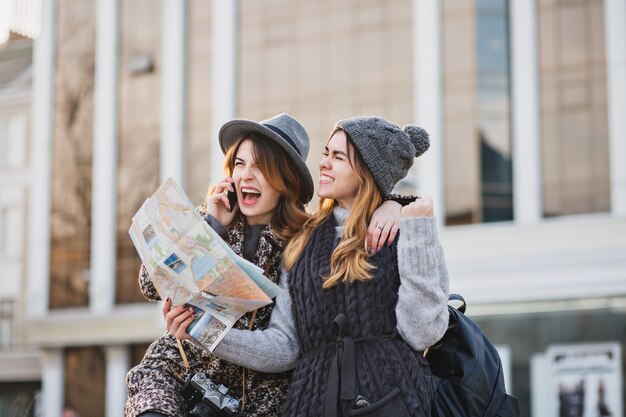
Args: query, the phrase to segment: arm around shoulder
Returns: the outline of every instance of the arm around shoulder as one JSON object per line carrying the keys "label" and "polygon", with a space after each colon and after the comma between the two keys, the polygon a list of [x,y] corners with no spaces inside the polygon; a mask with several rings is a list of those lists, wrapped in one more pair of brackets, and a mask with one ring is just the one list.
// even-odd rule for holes
{"label": "arm around shoulder", "polygon": [[294,368],[299,360],[299,347],[294,323],[292,315],[292,308],[290,296],[288,289],[288,274],[282,270],[279,286],[284,290],[276,297],[276,304],[272,312],[268,327],[264,330],[245,330],[231,329],[217,346],[213,353],[218,357],[253,370],[271,373],[282,372]]}
{"label": "arm around shoulder", "polygon": [[446,331],[448,323],[448,313],[447,304],[449,289],[449,281],[447,267],[443,250],[437,236],[437,225],[434,217],[408,217],[401,220],[400,235],[398,246],[398,263],[401,282],[398,297],[398,303],[396,307],[397,326],[400,336],[413,348],[417,350],[424,350],[438,341]]}

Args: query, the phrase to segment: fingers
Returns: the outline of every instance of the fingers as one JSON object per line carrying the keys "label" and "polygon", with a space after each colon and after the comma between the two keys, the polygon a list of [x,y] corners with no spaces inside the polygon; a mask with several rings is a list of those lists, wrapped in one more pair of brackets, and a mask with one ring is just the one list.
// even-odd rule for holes
{"label": "fingers", "polygon": [[401,213],[402,206],[397,202],[389,200],[382,203],[374,212],[368,228],[368,249],[371,253],[375,253],[381,249],[386,243],[391,244],[397,235]]}
{"label": "fingers", "polygon": [[234,180],[230,177],[225,177],[215,188],[214,193],[210,199],[213,204],[217,205],[222,204],[230,211],[233,209],[228,198],[228,192],[230,191],[234,192]]}
{"label": "fingers", "polygon": [[215,205],[219,205],[219,203],[222,203],[226,208],[230,210],[230,203],[228,199],[227,194],[226,192],[220,192],[222,193],[213,194],[215,195],[211,196],[211,200]]}
{"label": "fingers", "polygon": [[376,251],[378,252],[385,244],[390,231],[392,226],[393,225],[389,222],[382,226],[378,226],[377,228],[380,232],[378,240],[376,243]]}
{"label": "fingers", "polygon": [[379,251],[385,244],[390,245],[392,244],[396,236],[399,229],[398,223],[389,221],[381,228],[383,229],[378,228],[380,231],[380,236],[377,245],[377,251]]}
{"label": "fingers", "polygon": [[195,318],[193,307],[178,306],[171,309],[166,315],[166,327],[169,334],[180,339],[186,339],[190,338],[186,330],[189,325]]}
{"label": "fingers", "polygon": [[396,223],[394,223],[389,232],[388,236],[387,241],[386,240],[387,245],[392,245],[392,244],[396,237],[399,229],[399,225]]}
{"label": "fingers", "polygon": [[215,193],[218,194],[224,193],[228,191],[234,191],[233,185],[234,181],[231,177],[226,177],[217,185],[215,189]]}
{"label": "fingers", "polygon": [[172,306],[172,302],[171,298],[168,297],[165,301],[162,306],[162,313],[165,320],[166,318],[166,317],[170,310]]}
{"label": "fingers", "polygon": [[368,228],[368,253],[373,254],[379,252],[385,244],[390,245],[392,244],[396,237],[399,229],[399,225],[397,222],[389,221],[383,225],[377,224]]}
{"label": "fingers", "polygon": [[379,242],[382,230],[382,227],[377,225],[376,223],[372,222],[372,225],[368,229],[368,242],[367,246],[368,250],[368,253],[373,254],[378,251],[378,242]]}
{"label": "fingers", "polygon": [[192,316],[181,322],[181,324],[173,335],[175,337],[179,339],[190,339],[191,337],[187,332],[187,330],[188,326],[192,323],[195,318],[195,317],[192,313]]}
{"label": "fingers", "polygon": [[416,200],[402,209],[402,217],[434,217],[433,203],[432,199],[429,197],[423,197]]}

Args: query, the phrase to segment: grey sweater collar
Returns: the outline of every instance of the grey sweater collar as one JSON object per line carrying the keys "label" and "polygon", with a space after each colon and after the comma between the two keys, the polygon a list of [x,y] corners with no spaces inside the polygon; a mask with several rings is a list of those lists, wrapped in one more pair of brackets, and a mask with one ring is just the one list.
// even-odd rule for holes
{"label": "grey sweater collar", "polygon": [[349,209],[338,206],[334,208],[333,212],[337,225],[335,229],[335,236],[337,240],[342,239],[345,223],[349,214]]}
{"label": "grey sweater collar", "polygon": [[333,213],[334,216],[338,227],[343,227],[344,226],[348,216],[350,212],[349,209],[340,207],[341,206],[338,206],[334,208]]}

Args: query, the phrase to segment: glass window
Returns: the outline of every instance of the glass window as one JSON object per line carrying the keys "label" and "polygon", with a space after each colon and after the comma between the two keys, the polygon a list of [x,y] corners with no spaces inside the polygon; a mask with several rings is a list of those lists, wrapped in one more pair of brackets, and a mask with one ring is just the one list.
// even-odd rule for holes
{"label": "glass window", "polygon": [[[160,58],[162,30],[162,2],[153,0],[134,0],[121,3],[119,83],[119,103],[118,114],[119,126],[118,147],[117,222],[116,303],[122,304],[145,301],[137,282],[140,260],[129,236],[128,231],[133,216],[147,197],[155,191],[159,184],[160,120],[160,96],[161,74],[159,62]],[[133,65],[140,60],[144,65]]]}
{"label": "glass window", "polygon": [[8,126],[7,118],[0,115],[0,168],[5,168],[8,164],[9,142]]}
{"label": "glass window", "polygon": [[189,4],[188,23],[188,111],[187,172],[187,192],[192,202],[197,205],[202,202],[207,191],[211,180],[219,180],[210,178],[211,171],[210,167],[212,151],[222,154],[218,144],[217,137],[213,136],[211,121],[211,25],[206,23],[211,21],[211,11],[212,3],[204,0],[191,0]]}
{"label": "glass window", "polygon": [[15,258],[21,256],[22,252],[23,232],[23,217],[21,207],[13,205],[6,205],[4,206],[0,206],[0,255]]}
{"label": "glass window", "polygon": [[0,416],[11,416],[34,417],[38,416],[37,410],[39,403],[41,388],[41,383],[37,382],[19,382],[14,380],[10,382],[0,382]]}
{"label": "glass window", "polygon": [[486,222],[513,219],[512,203],[512,176],[510,122],[510,80],[508,18],[507,1],[479,0],[477,4],[477,36],[478,80],[477,117],[480,146],[480,157],[482,213],[482,221]]}
{"label": "glass window", "polygon": [[475,5],[448,0],[443,2],[443,35],[444,103],[446,202],[446,225],[512,220],[512,177],[510,121],[510,74],[508,12],[508,2],[504,0],[477,0]]}
{"label": "glass window", "polygon": [[54,125],[52,151],[51,242],[50,265],[50,308],[83,307],[88,306],[88,272],[90,264],[90,254],[92,171],[93,94],[95,47],[95,3],[78,0],[58,0],[57,5],[56,57],[55,86]]}
{"label": "glass window", "polygon": [[[238,60],[239,64],[238,105],[238,116],[258,120],[286,111],[299,119],[309,132],[311,143],[308,164],[315,180],[318,170],[317,164],[334,123],[340,119],[361,114],[377,114],[402,125],[413,122],[413,105],[412,0],[404,0],[364,2],[360,0],[341,1],[327,0],[263,3],[256,0],[241,0],[239,4]],[[315,201],[309,206],[314,210]]]}
{"label": "glass window", "polygon": [[[552,345],[609,342],[622,342],[622,356],[625,352],[623,342],[626,338],[626,314],[618,309],[600,309],[596,310],[561,311],[526,314],[481,316],[474,319],[483,330],[493,344],[509,346],[512,365],[512,394],[518,397],[523,417],[531,416],[533,397],[536,392],[531,384],[531,360],[535,355],[542,354]],[[622,374],[626,373],[626,361],[622,359]],[[596,402],[588,408],[598,410]],[[626,385],[620,387],[623,391],[622,396],[626,394]],[[471,316],[471,305],[467,311]],[[612,391],[619,387],[611,387]],[[585,415],[596,415],[591,413]]]}
{"label": "glass window", "polygon": [[8,298],[0,298],[0,348],[9,348],[13,346],[15,342],[14,328],[16,321],[16,311],[17,303],[14,299]]}
{"label": "glass window", "polygon": [[25,113],[15,113],[7,115],[4,121],[4,127],[3,131],[4,140],[3,165],[11,167],[17,167],[21,166],[25,163],[27,128],[27,118]]}
{"label": "glass window", "polygon": [[8,208],[0,205],[0,256],[4,256],[6,254],[8,246],[7,241],[8,243],[8,229],[7,231],[8,225]]}
{"label": "glass window", "polygon": [[543,216],[551,216],[610,211],[610,186],[605,54],[603,0],[561,2],[542,0],[538,8],[542,158]]}
{"label": "glass window", "polygon": [[[102,347],[80,347],[67,349],[64,352],[65,361],[64,365],[65,387],[64,406],[77,411],[80,417],[102,417],[105,413],[105,389],[106,359]],[[124,381],[119,381],[120,384],[124,384]]]}

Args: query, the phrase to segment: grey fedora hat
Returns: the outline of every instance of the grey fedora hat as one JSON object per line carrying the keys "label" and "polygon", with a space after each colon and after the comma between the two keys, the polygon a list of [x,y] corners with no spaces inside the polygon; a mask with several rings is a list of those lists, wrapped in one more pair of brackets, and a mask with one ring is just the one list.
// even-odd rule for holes
{"label": "grey fedora hat", "polygon": [[302,179],[304,203],[310,201],[314,192],[313,180],[305,161],[308,156],[310,145],[309,137],[304,127],[294,118],[286,113],[282,113],[260,122],[246,119],[235,119],[226,123],[221,127],[218,137],[221,148],[224,153],[241,138],[254,133],[259,134],[273,141],[281,147],[291,159]]}

